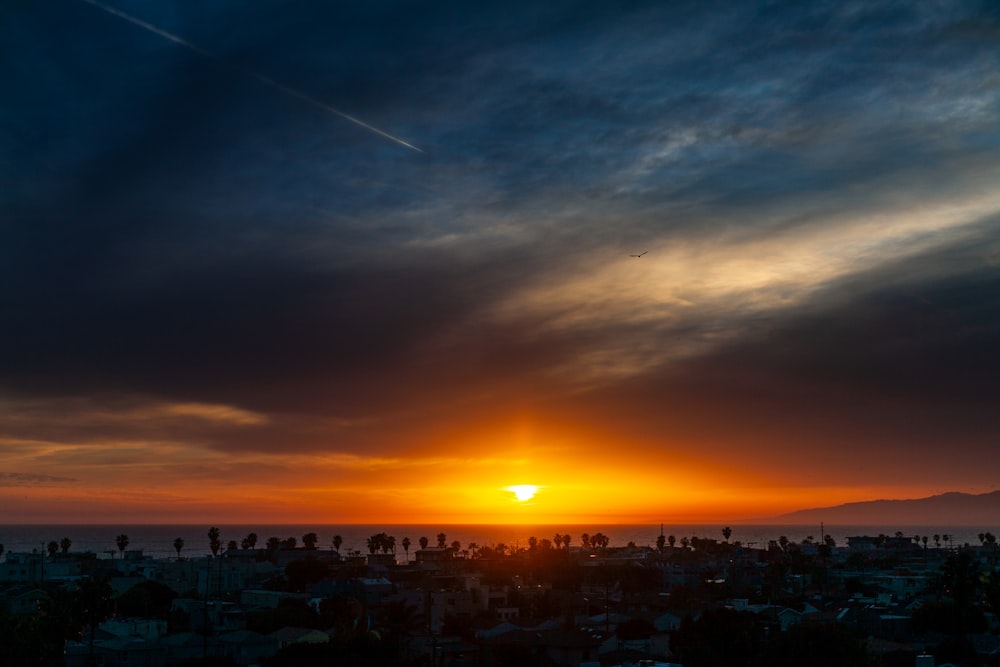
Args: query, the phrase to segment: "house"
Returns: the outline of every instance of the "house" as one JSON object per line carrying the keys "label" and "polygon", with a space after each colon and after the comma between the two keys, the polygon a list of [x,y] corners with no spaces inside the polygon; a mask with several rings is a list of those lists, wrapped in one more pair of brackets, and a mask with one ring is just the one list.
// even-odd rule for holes
{"label": "house", "polygon": [[273,637],[244,629],[220,634],[218,640],[221,644],[224,655],[232,659],[239,665],[254,665],[263,663],[266,659],[275,654],[279,648],[278,641]]}
{"label": "house", "polygon": [[162,644],[160,640],[149,639],[138,636],[119,636],[103,630],[95,630],[92,639],[88,634],[79,641],[68,641],[65,647],[65,667],[85,667],[94,663],[106,667],[165,667],[169,664],[167,647]]}
{"label": "house", "polygon": [[0,612],[16,615],[36,613],[50,598],[48,594],[43,590],[28,586],[16,586],[0,593]]}
{"label": "house", "polygon": [[5,561],[0,569],[0,581],[4,581],[24,583],[39,583],[43,580],[44,566],[44,555],[38,551],[29,553],[25,552],[7,552]]}
{"label": "house", "polygon": [[313,629],[293,627],[284,627],[267,635],[273,642],[278,650],[297,643],[315,643],[317,644],[329,642],[329,635],[325,632]]}

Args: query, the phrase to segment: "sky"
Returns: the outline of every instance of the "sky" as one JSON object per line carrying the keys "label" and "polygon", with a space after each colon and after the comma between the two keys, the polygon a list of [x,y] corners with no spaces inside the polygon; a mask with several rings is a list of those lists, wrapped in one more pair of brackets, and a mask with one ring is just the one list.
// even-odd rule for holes
{"label": "sky", "polygon": [[304,0],[53,0],[2,3],[0,24],[0,522],[571,523],[753,521],[798,509],[874,499],[995,491],[1000,421],[1000,6],[993,2],[638,3],[553,1],[320,3]]}

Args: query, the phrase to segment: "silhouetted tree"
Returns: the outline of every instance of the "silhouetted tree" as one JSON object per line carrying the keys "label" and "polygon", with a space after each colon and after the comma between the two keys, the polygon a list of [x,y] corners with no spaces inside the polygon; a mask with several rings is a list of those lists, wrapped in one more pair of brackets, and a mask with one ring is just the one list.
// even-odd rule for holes
{"label": "silhouetted tree", "polygon": [[319,538],[315,532],[309,532],[302,536],[302,541],[305,548],[309,550],[315,550]]}
{"label": "silhouetted tree", "polygon": [[[275,608],[253,613],[247,615],[247,630],[263,633],[269,633],[286,626],[305,628],[319,629],[321,618],[307,602],[290,597],[280,599]],[[296,563],[318,562],[303,560]]]}
{"label": "silhouetted tree", "polygon": [[661,556],[665,548],[666,541],[666,537],[661,533],[657,538],[656,542],[656,546]]}
{"label": "silhouetted tree", "polygon": [[421,547],[421,549],[426,549],[428,544],[429,544],[429,541],[427,537],[420,537],[418,541]]}
{"label": "silhouetted tree", "polygon": [[675,546],[676,540],[675,536],[671,534],[667,538],[667,542],[672,550]]}
{"label": "silhouetted tree", "polygon": [[[89,631],[89,662],[94,664],[94,642],[97,626],[113,613],[112,588],[107,580],[85,579],[78,584],[77,599],[78,609],[76,614],[81,622]],[[124,542],[127,547],[128,538],[123,534],[118,537],[124,537]],[[120,549],[123,553],[124,546]]]}
{"label": "silhouetted tree", "polygon": [[124,617],[132,617],[155,618],[166,620],[170,613],[173,600],[179,596],[169,587],[159,582],[152,580],[143,580],[132,587],[119,596],[115,603],[117,615]]}
{"label": "silhouetted tree", "polygon": [[67,537],[63,537],[60,542],[60,547],[63,554],[67,554],[73,542]]}
{"label": "silhouetted tree", "polygon": [[278,550],[281,545],[281,539],[275,536],[270,536],[266,541],[266,547],[269,552],[274,552]]}
{"label": "silhouetted tree", "polygon": [[649,620],[640,618],[631,618],[619,624],[615,631],[616,636],[622,641],[629,641],[648,640],[653,634],[657,632],[655,625]]}
{"label": "silhouetted tree", "polygon": [[230,540],[227,544],[227,550],[231,550],[233,551],[238,550],[239,546],[236,541],[237,540]]}
{"label": "silhouetted tree", "polygon": [[722,609],[706,609],[697,620],[686,617],[671,638],[671,650],[676,653],[685,667],[750,666],[763,640],[762,630],[756,623],[756,615],[751,612]]}
{"label": "silhouetted tree", "polygon": [[376,620],[378,625],[388,631],[389,636],[388,640],[393,644],[397,656],[401,651],[407,637],[421,626],[418,608],[401,600],[393,600],[384,603],[378,613]]}
{"label": "silhouetted tree", "polygon": [[332,544],[335,551],[339,554],[340,547],[343,541],[342,537],[339,535],[334,535],[332,539]]}
{"label": "silhouetted tree", "polygon": [[978,563],[968,551],[960,551],[950,555],[947,560],[942,566],[937,584],[954,602],[958,610],[954,615],[960,622],[960,632],[973,632],[980,631],[978,617],[982,615],[980,610],[974,606],[977,600],[977,590],[980,584],[981,571]]}
{"label": "silhouetted tree", "polygon": [[281,548],[288,550],[295,550],[297,546],[297,540],[294,536],[290,536],[281,542]]}
{"label": "silhouetted tree", "polygon": [[404,537],[401,542],[404,552],[406,556],[406,561],[408,564],[408,552],[411,542],[408,537]]}
{"label": "silhouetted tree", "polygon": [[447,538],[445,533],[437,533],[437,545],[439,548],[443,548],[446,546],[446,542]]}
{"label": "silhouetted tree", "polygon": [[120,554],[123,558],[124,551],[129,544],[129,539],[127,535],[123,533],[124,534],[119,534],[116,538],[116,544],[120,552]]}
{"label": "silhouetted tree", "polygon": [[304,592],[307,586],[321,580],[328,575],[328,571],[327,564],[322,560],[310,556],[301,560],[296,560],[289,563],[285,569],[285,573],[289,588],[293,591]]}
{"label": "silhouetted tree", "polygon": [[184,546],[184,541],[181,537],[177,537],[173,542],[173,546],[177,554],[178,561],[180,558],[180,553]]}
{"label": "silhouetted tree", "polygon": [[963,609],[953,600],[929,601],[922,605],[912,613],[912,627],[916,633],[942,633],[956,636],[971,632],[978,633],[987,630],[987,621],[981,609],[971,607]]}
{"label": "silhouetted tree", "polygon": [[590,536],[588,533],[584,533],[581,536],[581,540],[582,547],[585,551],[590,548]]}
{"label": "silhouetted tree", "polygon": [[726,542],[728,542],[730,537],[732,533],[732,531],[730,527],[727,526],[722,529],[722,533]]}
{"label": "silhouetted tree", "polygon": [[529,536],[528,540],[529,550],[533,552],[537,549],[538,539],[534,536]]}
{"label": "silhouetted tree", "polygon": [[48,542],[46,548],[48,553],[50,557],[54,557],[57,552],[58,552],[59,546],[57,542],[53,540]]}
{"label": "silhouetted tree", "polygon": [[247,550],[254,550],[256,544],[258,540],[258,535],[254,532],[250,532],[241,542],[242,549]]}
{"label": "silhouetted tree", "polygon": [[211,527],[208,532],[207,535],[209,539],[209,545],[213,556],[216,556],[221,548],[220,530],[216,527]]}
{"label": "silhouetted tree", "polygon": [[983,578],[982,582],[984,587],[984,597],[989,607],[995,616],[1000,615],[1000,571],[993,570]]}
{"label": "silhouetted tree", "polygon": [[855,637],[851,632],[841,625],[800,624],[791,626],[787,632],[776,633],[764,648],[758,664],[779,667],[800,667],[805,664],[814,667],[866,667],[871,664],[864,642]]}

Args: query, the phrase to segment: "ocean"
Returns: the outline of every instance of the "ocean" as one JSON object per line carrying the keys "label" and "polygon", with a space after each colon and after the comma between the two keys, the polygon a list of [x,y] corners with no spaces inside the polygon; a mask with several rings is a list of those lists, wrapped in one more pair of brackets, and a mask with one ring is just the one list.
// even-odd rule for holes
{"label": "ocean", "polygon": [[[294,536],[300,545],[304,534],[314,532],[319,536],[318,549],[331,550],[333,535],[342,536],[341,554],[357,551],[368,554],[366,543],[369,536],[383,532],[396,537],[397,556],[401,561],[406,555],[402,547],[403,537],[410,537],[410,557],[419,547],[419,538],[427,537],[431,546],[436,545],[438,533],[445,533],[447,545],[457,540],[465,550],[471,542],[481,546],[527,547],[530,537],[553,539],[556,534],[572,536],[571,546],[580,546],[582,533],[602,533],[609,537],[611,546],[626,546],[630,541],[639,546],[654,546],[661,529],[660,524],[578,525],[450,525],[444,524],[410,525],[353,524],[338,525],[219,525],[223,549],[230,539],[239,542],[251,531],[258,535],[257,549],[263,548],[268,538],[273,536],[283,539]],[[181,556],[196,557],[209,554],[208,525],[0,525],[0,543],[7,552],[43,551],[49,542],[69,538],[72,542],[71,551],[93,551],[101,558],[110,558],[113,551],[117,555],[116,536],[123,533],[129,537],[128,550],[142,550],[145,555],[161,558],[177,556],[173,545],[177,536],[185,540]],[[1000,533],[997,526],[846,526],[828,525],[823,532],[833,537],[838,546],[847,546],[847,536],[893,534],[900,530],[906,536],[928,535],[928,547],[934,548],[933,534],[951,535],[951,545],[979,544],[978,534],[985,532]],[[749,525],[729,524],[732,530],[730,539],[757,548],[766,547],[769,541],[784,536],[791,542],[800,542],[811,536],[816,542],[821,539],[820,525]],[[722,524],[706,525],[663,525],[664,535],[674,535],[679,545],[681,538],[694,536],[722,540]]]}

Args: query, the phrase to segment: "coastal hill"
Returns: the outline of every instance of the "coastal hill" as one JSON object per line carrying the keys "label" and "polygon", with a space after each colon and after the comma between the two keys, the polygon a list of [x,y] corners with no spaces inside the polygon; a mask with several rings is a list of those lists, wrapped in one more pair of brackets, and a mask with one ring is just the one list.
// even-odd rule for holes
{"label": "coastal hill", "polygon": [[839,525],[874,525],[887,526],[898,525],[983,526],[986,530],[1000,526],[1000,490],[989,493],[976,495],[954,492],[950,492],[924,498],[903,500],[878,500],[849,503],[830,507],[806,509],[784,514],[774,518],[775,523],[802,524],[823,522]]}

